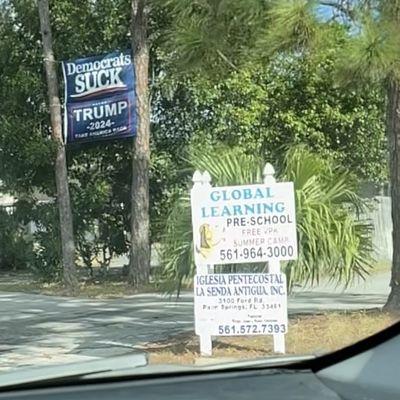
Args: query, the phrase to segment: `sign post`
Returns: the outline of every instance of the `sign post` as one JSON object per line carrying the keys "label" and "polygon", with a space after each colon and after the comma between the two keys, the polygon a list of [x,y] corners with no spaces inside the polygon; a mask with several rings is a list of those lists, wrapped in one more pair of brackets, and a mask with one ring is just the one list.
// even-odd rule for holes
{"label": "sign post", "polygon": [[[211,187],[211,177],[208,172],[204,172],[203,174],[199,171],[195,171],[192,179],[193,185],[191,192],[191,198],[195,198],[197,196],[206,188]],[[199,336],[200,342],[200,351],[202,356],[212,356],[212,336],[204,332],[201,332]],[[202,275],[208,275],[211,265],[204,263],[196,264],[197,274]],[[195,234],[194,242],[200,240],[199,236]],[[193,218],[197,218],[194,215]]]}
{"label": "sign post", "polygon": [[[220,187],[212,187],[210,173],[197,171],[193,175],[193,185],[191,196],[194,254],[197,271],[194,287],[196,333],[200,338],[200,350],[202,355],[212,356],[212,336],[273,335],[275,353],[285,353],[285,334],[287,330],[287,299],[286,276],[280,272],[280,261],[297,259],[297,241],[295,217],[294,189],[292,182],[276,182],[272,165],[266,164],[263,173],[264,179],[262,184]],[[247,263],[268,262],[268,273],[226,274],[214,274],[214,265]]]}
{"label": "sign post", "polygon": [[[275,170],[271,164],[267,163],[264,168],[263,172],[264,184],[272,184],[276,183],[275,174]],[[275,334],[273,335],[274,347],[274,352],[279,353],[285,354],[285,338],[283,334]],[[280,261],[276,260],[272,260],[268,262],[268,267],[269,273],[275,273],[280,274]]]}

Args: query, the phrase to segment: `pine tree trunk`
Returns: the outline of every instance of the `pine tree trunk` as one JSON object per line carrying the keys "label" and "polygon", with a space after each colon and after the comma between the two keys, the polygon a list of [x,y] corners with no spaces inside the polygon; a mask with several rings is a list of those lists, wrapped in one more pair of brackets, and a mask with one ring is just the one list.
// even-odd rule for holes
{"label": "pine tree trunk", "polygon": [[150,263],[149,220],[149,172],[150,150],[149,146],[150,128],[150,112],[148,88],[149,50],[147,31],[146,0],[132,0],[132,46],[134,53],[134,59],[136,82],[137,120],[137,135],[134,141],[133,149],[132,172],[131,203],[131,242],[130,261],[128,277],[129,283],[136,286],[148,283],[149,279]]}
{"label": "pine tree trunk", "polygon": [[55,165],[55,173],[61,235],[63,274],[64,283],[68,291],[73,294],[77,292],[78,286],[75,263],[75,252],[73,226],[67,172],[66,155],[62,137],[62,122],[60,106],[60,101],[58,93],[58,82],[56,64],[52,48],[52,39],[49,12],[49,5],[48,0],[39,0],[38,5],[42,38],[46,76],[48,91],[51,125],[52,138],[57,145],[57,153]]}
{"label": "pine tree trunk", "polygon": [[391,80],[388,85],[387,133],[388,134],[390,154],[390,171],[391,193],[392,220],[393,224],[392,239],[393,237],[393,248],[392,271],[390,286],[391,286],[391,291],[384,309],[390,311],[400,309],[400,87],[398,81]]}

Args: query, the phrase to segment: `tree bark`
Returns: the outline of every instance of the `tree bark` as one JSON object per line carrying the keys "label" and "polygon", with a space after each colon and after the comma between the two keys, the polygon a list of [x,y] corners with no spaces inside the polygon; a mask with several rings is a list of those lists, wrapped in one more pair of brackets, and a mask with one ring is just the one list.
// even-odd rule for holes
{"label": "tree bark", "polygon": [[56,64],[52,48],[52,38],[49,14],[49,5],[48,0],[38,0],[38,5],[43,48],[50,114],[52,139],[57,144],[57,152],[55,164],[55,173],[59,214],[61,237],[62,253],[63,275],[64,283],[67,289],[72,293],[76,293],[78,286],[75,263],[75,251],[73,227],[67,172],[66,154],[62,136],[62,122],[58,89],[58,82]]}
{"label": "tree bark", "polygon": [[150,110],[148,84],[149,62],[149,48],[147,32],[147,12],[145,0],[131,0],[132,13],[131,24],[132,43],[136,82],[137,135],[134,140],[133,149],[131,199],[131,237],[130,260],[128,279],[129,283],[135,286],[148,283],[149,279],[150,263],[149,218],[149,175],[150,153],[149,141],[150,133]]}
{"label": "tree bark", "polygon": [[387,131],[389,143],[390,159],[391,204],[393,228],[392,232],[393,244],[392,273],[390,282],[391,291],[384,307],[387,311],[400,310],[400,88],[399,83],[393,79],[389,81],[387,91],[388,104],[387,115]]}

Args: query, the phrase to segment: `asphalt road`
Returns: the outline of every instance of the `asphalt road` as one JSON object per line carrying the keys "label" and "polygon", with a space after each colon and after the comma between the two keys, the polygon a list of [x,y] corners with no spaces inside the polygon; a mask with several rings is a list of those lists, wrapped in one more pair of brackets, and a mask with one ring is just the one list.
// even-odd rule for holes
{"label": "asphalt road", "polygon": [[[19,293],[0,292],[0,372],[25,366],[72,362],[125,354],[141,348],[145,343],[164,339],[176,333],[193,330],[193,298],[191,293],[184,293],[179,300],[170,299],[157,294],[147,294],[131,296],[123,299],[99,300],[78,299]],[[336,288],[331,285],[322,285],[312,289],[307,288],[297,289],[295,293],[289,297],[289,314],[314,313],[326,310],[349,310],[382,307],[389,292],[389,273],[381,273],[345,291]]]}

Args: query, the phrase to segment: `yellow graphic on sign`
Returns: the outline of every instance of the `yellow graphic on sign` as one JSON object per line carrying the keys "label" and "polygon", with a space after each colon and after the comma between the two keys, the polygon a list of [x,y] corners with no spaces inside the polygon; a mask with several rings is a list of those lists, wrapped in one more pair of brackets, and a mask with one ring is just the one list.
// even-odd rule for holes
{"label": "yellow graphic on sign", "polygon": [[216,234],[213,228],[207,223],[201,225],[199,229],[200,235],[200,245],[196,247],[196,251],[205,259],[209,258],[210,255],[214,249],[223,239],[216,240],[215,238]]}

